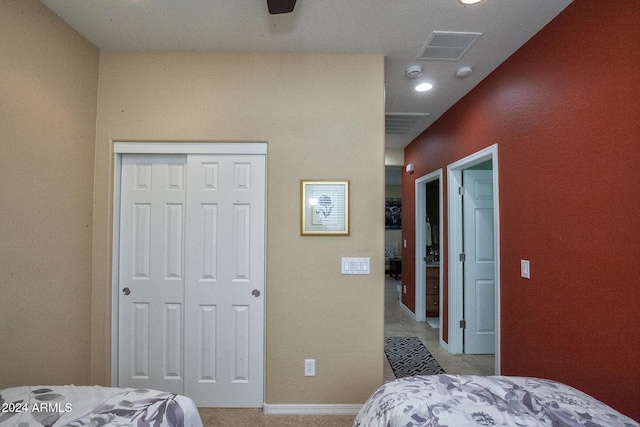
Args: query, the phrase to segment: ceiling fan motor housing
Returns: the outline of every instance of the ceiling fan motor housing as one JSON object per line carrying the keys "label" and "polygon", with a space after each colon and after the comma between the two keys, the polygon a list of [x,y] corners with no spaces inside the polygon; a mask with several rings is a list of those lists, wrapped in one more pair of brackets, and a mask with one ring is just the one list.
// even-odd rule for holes
{"label": "ceiling fan motor housing", "polygon": [[268,8],[270,14],[278,14],[289,13],[293,11],[297,0],[267,0],[267,4]]}

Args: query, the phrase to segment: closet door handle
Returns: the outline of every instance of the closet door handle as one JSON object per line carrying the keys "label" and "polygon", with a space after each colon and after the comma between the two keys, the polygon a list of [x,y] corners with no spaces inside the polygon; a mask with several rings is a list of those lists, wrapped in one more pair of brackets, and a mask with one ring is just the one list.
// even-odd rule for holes
{"label": "closet door handle", "polygon": [[258,297],[260,296],[260,291],[256,289],[255,288],[252,292],[252,295],[257,298]]}
{"label": "closet door handle", "polygon": [[129,288],[127,287],[125,287],[122,291],[124,295],[129,295],[131,292]]}

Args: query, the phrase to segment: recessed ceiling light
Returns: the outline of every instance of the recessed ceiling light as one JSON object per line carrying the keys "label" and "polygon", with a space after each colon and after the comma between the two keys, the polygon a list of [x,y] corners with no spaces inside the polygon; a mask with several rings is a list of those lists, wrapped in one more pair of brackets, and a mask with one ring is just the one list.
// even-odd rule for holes
{"label": "recessed ceiling light", "polygon": [[433,85],[429,83],[422,83],[418,85],[415,88],[416,91],[423,92],[431,90],[433,87]]}
{"label": "recessed ceiling light", "polygon": [[478,3],[483,0],[459,0],[462,4],[469,5]]}

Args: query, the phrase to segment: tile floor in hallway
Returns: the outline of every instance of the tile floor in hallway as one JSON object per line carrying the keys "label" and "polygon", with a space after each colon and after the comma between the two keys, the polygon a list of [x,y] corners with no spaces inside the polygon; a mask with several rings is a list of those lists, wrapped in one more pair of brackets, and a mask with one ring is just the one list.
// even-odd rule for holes
{"label": "tile floor in hallway", "polygon": [[[470,355],[464,354],[452,355],[440,345],[439,336],[439,329],[431,327],[428,323],[416,322],[410,312],[399,304],[397,286],[401,284],[401,280],[396,280],[386,275],[385,280],[385,325],[384,330],[385,336],[417,336],[446,372],[450,374],[460,374],[493,375],[495,371],[494,360],[494,355]],[[395,378],[392,370],[385,357],[385,365],[384,380],[389,381]]]}

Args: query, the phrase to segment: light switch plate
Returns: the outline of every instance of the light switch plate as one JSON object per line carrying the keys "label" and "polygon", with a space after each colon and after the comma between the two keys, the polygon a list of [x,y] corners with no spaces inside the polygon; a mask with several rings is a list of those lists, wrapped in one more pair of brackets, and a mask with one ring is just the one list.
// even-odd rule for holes
{"label": "light switch plate", "polygon": [[370,258],[346,258],[342,257],[342,274],[370,274]]}
{"label": "light switch plate", "polygon": [[521,277],[528,279],[530,279],[530,264],[529,260],[521,260]]}

